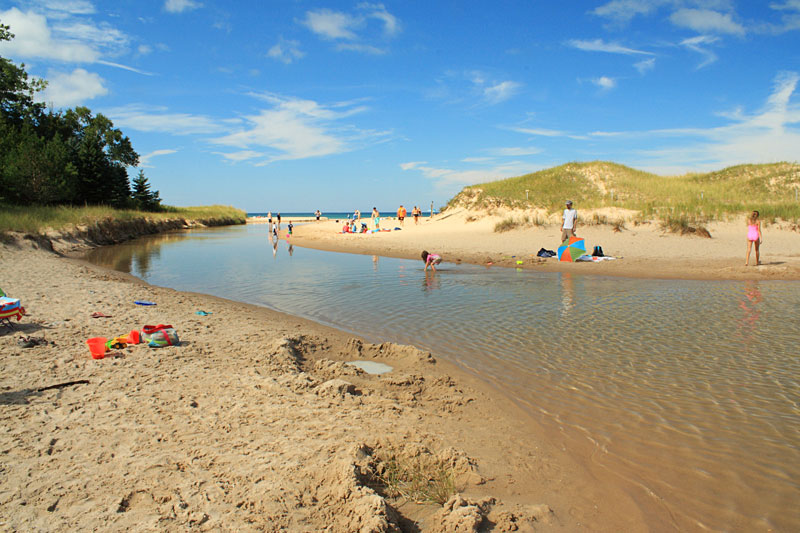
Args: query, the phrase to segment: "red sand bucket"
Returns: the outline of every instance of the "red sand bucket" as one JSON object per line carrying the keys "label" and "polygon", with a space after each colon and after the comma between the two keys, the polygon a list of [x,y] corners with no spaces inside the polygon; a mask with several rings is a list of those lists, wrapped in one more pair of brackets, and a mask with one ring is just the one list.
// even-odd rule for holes
{"label": "red sand bucket", "polygon": [[103,337],[95,337],[87,340],[91,353],[93,359],[100,359],[104,358],[107,350],[106,345],[107,339]]}
{"label": "red sand bucket", "polygon": [[132,330],[129,334],[127,338],[127,343],[135,345],[135,344],[139,344],[140,340],[140,332],[137,330]]}

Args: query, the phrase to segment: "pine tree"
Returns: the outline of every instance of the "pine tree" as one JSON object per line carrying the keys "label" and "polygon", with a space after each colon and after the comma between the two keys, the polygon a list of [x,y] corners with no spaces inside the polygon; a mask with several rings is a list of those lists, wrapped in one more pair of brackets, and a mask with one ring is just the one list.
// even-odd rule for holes
{"label": "pine tree", "polygon": [[132,197],[140,209],[147,211],[156,211],[160,209],[160,204],[161,200],[159,196],[159,191],[151,191],[149,182],[141,169],[138,174],[133,180],[133,188]]}

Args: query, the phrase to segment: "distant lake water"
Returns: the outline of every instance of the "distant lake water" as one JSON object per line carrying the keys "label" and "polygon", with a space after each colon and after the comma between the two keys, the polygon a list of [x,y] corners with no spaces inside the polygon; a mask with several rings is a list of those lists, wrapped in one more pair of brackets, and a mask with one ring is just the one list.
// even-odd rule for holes
{"label": "distant lake water", "polygon": [[[468,368],[513,397],[597,471],[625,486],[644,508],[657,507],[671,516],[676,530],[800,531],[800,282],[644,280],[523,271],[444,263],[436,274],[424,273],[422,261],[323,252],[270,242],[263,224],[159,235],[90,252],[88,261],[138,276],[152,284],[208,294],[264,306],[353,332],[372,340],[412,344]],[[653,529],[670,529],[670,524],[657,523]]]}

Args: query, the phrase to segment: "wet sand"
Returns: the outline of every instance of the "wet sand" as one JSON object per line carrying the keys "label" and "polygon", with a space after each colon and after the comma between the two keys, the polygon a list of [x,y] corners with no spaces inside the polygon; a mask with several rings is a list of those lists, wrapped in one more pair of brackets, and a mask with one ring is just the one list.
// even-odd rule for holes
{"label": "wet sand", "polygon": [[[4,291],[21,299],[28,312],[12,333],[0,328],[0,366],[3,374],[0,503],[1,529],[201,530],[380,531],[472,531],[493,522],[497,531],[648,531],[656,524],[669,525],[669,517],[645,516],[626,493],[593,478],[511,401],[468,374],[416,348],[389,344],[373,345],[346,333],[273,311],[203,295],[150,286],[131,277],[41,250],[31,241],[0,247]],[[384,494],[375,479],[391,454],[406,462],[423,456],[447,465],[459,494],[444,505],[421,504]],[[96,336],[112,337],[149,324],[173,324],[181,339],[180,345],[158,349],[138,345],[116,350],[100,361],[91,358],[85,340]],[[375,376],[344,364],[357,359],[392,365],[394,371]],[[29,348],[17,344],[21,335],[45,341]],[[135,300],[151,300],[156,306],[137,306]],[[46,387],[82,380],[89,382],[53,388]],[[91,318],[96,311],[111,317]]]}
{"label": "wet sand", "polygon": [[[324,250],[418,259],[422,250],[438,253],[448,262],[465,262],[482,265],[643,278],[688,279],[800,280],[800,228],[788,223],[762,224],[761,266],[756,266],[755,253],[751,252],[750,265],[745,267],[746,243],[746,223],[744,218],[707,224],[711,239],[691,234],[681,235],[664,231],[657,222],[636,223],[633,213],[610,209],[587,212],[579,210],[578,237],[584,238],[588,254],[597,245],[602,246],[604,253],[619,259],[592,263],[564,263],[555,258],[541,259],[535,255],[541,248],[556,251],[560,243],[559,215],[540,216],[540,225],[524,225],[500,234],[494,230],[496,224],[510,217],[518,220],[527,215],[532,220],[538,215],[528,212],[495,210],[491,213],[457,208],[431,218],[423,217],[417,225],[411,217],[405,220],[401,231],[359,234],[340,234],[342,224],[332,221],[297,225],[291,238],[293,244]],[[384,218],[380,224],[384,228],[402,227],[396,219]],[[621,221],[616,231],[614,224],[590,224],[596,215],[599,220]]]}

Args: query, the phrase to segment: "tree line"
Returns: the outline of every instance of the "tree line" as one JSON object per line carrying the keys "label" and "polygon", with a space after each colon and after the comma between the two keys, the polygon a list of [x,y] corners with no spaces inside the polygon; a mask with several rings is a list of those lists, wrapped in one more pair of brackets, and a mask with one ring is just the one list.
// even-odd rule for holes
{"label": "tree line", "polygon": [[[35,94],[46,87],[46,81],[29,77],[24,64],[17,65],[0,55],[0,202],[21,205],[92,205],[103,204],[118,208],[126,208],[154,211],[161,210],[159,192],[151,190],[149,182],[141,169],[131,185],[126,167],[139,165],[139,155],[135,152],[129,139],[108,118],[85,107],[78,107],[57,112],[36,101]],[[0,42],[9,41],[14,37],[9,27],[0,23]]]}

